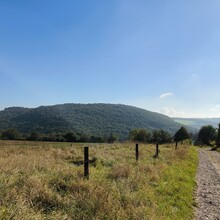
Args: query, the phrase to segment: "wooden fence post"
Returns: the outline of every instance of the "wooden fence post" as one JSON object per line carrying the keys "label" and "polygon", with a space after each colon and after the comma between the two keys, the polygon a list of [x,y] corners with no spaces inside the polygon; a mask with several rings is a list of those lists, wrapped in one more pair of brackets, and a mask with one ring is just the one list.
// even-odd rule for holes
{"label": "wooden fence post", "polygon": [[88,179],[89,179],[89,148],[88,147],[84,147],[84,177]]}
{"label": "wooden fence post", "polygon": [[154,158],[157,158],[159,155],[159,146],[157,142],[156,147],[156,152],[154,156]]}
{"label": "wooden fence post", "polygon": [[139,159],[139,151],[138,144],[136,144],[136,151],[135,149],[136,153],[136,161],[140,160]]}

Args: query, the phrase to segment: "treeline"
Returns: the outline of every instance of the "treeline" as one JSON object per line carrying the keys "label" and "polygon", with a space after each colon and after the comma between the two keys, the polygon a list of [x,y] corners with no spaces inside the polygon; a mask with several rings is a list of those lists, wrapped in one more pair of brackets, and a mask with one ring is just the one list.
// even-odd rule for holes
{"label": "treeline", "polygon": [[[108,135],[102,136],[96,136],[90,135],[83,133],[75,132],[69,131],[71,132],[57,133],[42,133],[35,131],[28,133],[24,133],[20,132],[16,129],[8,129],[0,132],[0,138],[3,140],[20,140],[37,141],[60,142],[80,142],[84,143],[88,142],[93,143],[112,143],[118,140],[119,138],[118,136],[112,133]],[[171,136],[170,133],[162,129],[152,131],[145,129],[134,129],[130,131],[127,139],[131,141],[147,143],[156,143],[161,144],[170,143],[174,141],[178,142],[186,139],[190,139],[190,135],[186,129],[183,127],[178,130],[174,136]]]}
{"label": "treeline", "polygon": [[172,136],[166,131],[162,129],[158,130],[151,131],[144,129],[133,129],[129,134],[129,140],[138,142],[153,143],[163,144],[166,143],[171,143],[173,140]]}
{"label": "treeline", "polygon": [[[151,131],[146,129],[134,129],[130,131],[127,139],[135,142],[152,143],[163,144],[175,142],[177,147],[177,143],[187,139],[192,140],[195,145],[215,146],[220,147],[220,123],[218,129],[217,129],[210,125],[205,126],[201,127],[201,128],[197,134],[190,134],[185,127],[181,127],[173,136],[168,132],[162,129],[156,130]],[[109,135],[101,136],[97,136],[76,132],[52,133],[40,133],[35,131],[28,133],[22,133],[15,129],[8,129],[0,132],[0,139],[5,140],[20,140],[37,141],[60,142],[76,142],[87,143],[85,142],[94,143],[112,143],[120,139],[116,134],[110,133]]]}
{"label": "treeline", "polygon": [[[8,129],[1,132],[0,137],[3,140],[22,140],[35,141],[68,142],[81,142],[86,143],[84,142],[97,143],[112,143],[118,140],[118,136],[112,133],[108,135],[102,136],[95,136],[77,132],[71,132],[73,131],[61,133],[47,133],[49,134],[42,133],[35,131],[33,131],[29,133],[22,133],[20,132],[16,129]],[[173,137],[170,134],[170,133],[162,129],[158,130],[150,131],[146,129],[133,129],[129,134],[127,138],[127,140],[135,141],[137,142],[152,143],[156,143],[161,144],[170,143],[173,141]]]}
{"label": "treeline", "polygon": [[46,134],[37,132],[35,131],[28,133],[22,133],[15,129],[9,129],[2,131],[0,135],[0,139],[5,140],[18,140],[37,141],[58,142],[79,142],[84,143],[88,142],[93,143],[111,143],[115,142],[118,138],[115,134],[111,133],[110,135],[106,135],[102,137],[85,134],[77,132],[54,133],[50,133]]}
{"label": "treeline", "polygon": [[141,142],[152,143],[163,144],[175,142],[177,143],[187,139],[191,139],[192,137],[192,135],[188,132],[186,128],[182,127],[172,136],[169,132],[168,132],[162,129],[151,131],[144,129],[136,129],[132,130],[129,134],[129,140]]}
{"label": "treeline", "polygon": [[166,131],[162,129],[153,131],[151,131],[144,129],[136,129],[132,130],[129,134],[129,139],[133,141],[137,141],[141,142],[152,143],[163,144],[168,143],[175,142],[177,147],[178,142],[182,142],[182,141],[187,139],[191,140],[194,144],[194,145],[201,146],[213,146],[220,147],[220,122],[219,124],[219,128],[217,129],[212,126],[213,125],[202,126],[198,133],[194,133],[194,134],[188,132],[186,128],[182,127],[172,136]]}
{"label": "treeline", "polygon": [[[112,143],[120,139],[116,134],[110,133],[109,135],[101,136],[95,136],[77,132],[53,133],[40,133],[36,131],[33,131],[29,133],[22,133],[15,129],[8,129],[0,132],[0,138],[3,140],[20,140],[37,141],[60,142],[80,142],[84,143],[88,142],[93,143]],[[180,141],[184,139],[189,139],[190,136],[185,128],[181,128],[180,130],[188,134],[184,136],[180,131],[180,137],[175,138],[175,136],[171,136],[170,133],[162,129],[152,131],[145,129],[134,129],[130,131],[127,140],[138,142],[149,143],[156,143],[161,144],[170,143],[174,140]],[[178,134],[179,130],[178,132],[174,135]]]}

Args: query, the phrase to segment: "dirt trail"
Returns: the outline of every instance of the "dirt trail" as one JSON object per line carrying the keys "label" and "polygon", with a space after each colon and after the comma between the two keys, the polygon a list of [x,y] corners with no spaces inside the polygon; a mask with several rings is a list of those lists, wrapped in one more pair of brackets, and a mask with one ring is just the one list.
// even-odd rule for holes
{"label": "dirt trail", "polygon": [[197,192],[197,201],[198,205],[196,215],[196,219],[201,220],[201,219],[216,220],[220,220],[220,153],[213,151],[208,150],[210,149],[200,149],[199,152],[199,165],[197,175],[197,183],[198,187]]}

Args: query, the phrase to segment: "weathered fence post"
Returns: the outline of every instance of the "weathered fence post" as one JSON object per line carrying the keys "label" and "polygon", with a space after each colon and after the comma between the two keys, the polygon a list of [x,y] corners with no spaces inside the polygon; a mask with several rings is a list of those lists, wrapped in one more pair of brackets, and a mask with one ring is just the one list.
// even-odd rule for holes
{"label": "weathered fence post", "polygon": [[159,155],[159,146],[157,142],[156,147],[156,152],[154,156],[154,158],[157,158]]}
{"label": "weathered fence post", "polygon": [[175,150],[177,150],[178,142],[176,140],[175,146]]}
{"label": "weathered fence post", "polygon": [[136,146],[136,150],[135,148],[136,154],[136,161],[140,160],[139,159],[139,147],[137,143]]}
{"label": "weathered fence post", "polygon": [[89,148],[88,147],[84,147],[84,177],[88,179],[89,179]]}

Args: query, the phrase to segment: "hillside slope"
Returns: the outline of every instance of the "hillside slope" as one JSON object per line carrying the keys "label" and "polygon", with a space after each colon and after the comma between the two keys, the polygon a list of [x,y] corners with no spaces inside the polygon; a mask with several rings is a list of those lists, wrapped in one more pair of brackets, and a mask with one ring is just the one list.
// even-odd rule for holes
{"label": "hillside slope", "polygon": [[47,106],[43,106],[36,108],[25,108],[17,107],[7,108],[0,112],[0,130],[11,128],[15,128],[23,132],[38,131],[43,133],[73,131],[85,133],[98,136],[108,135],[112,133],[118,134],[122,139],[127,137],[130,130],[137,128],[146,128],[151,130],[156,129],[164,129],[173,134],[177,130],[180,128],[180,124],[177,123],[172,119],[164,115],[152,112],[131,106],[117,104],[60,104],[62,105]]}
{"label": "hillside slope", "polygon": [[219,123],[220,123],[220,118],[173,118],[174,120],[175,121],[181,124],[192,127],[198,129],[200,129],[202,126],[211,125],[216,128],[217,128]]}

